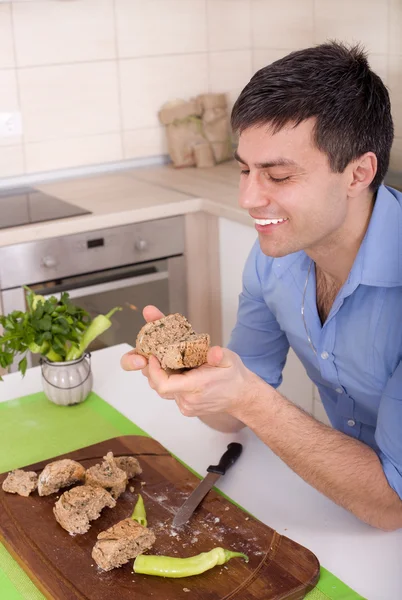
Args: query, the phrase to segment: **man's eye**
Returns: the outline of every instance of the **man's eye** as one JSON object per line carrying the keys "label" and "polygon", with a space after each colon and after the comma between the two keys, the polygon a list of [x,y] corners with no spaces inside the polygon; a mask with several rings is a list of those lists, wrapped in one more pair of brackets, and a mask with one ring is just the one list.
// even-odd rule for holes
{"label": "man's eye", "polygon": [[249,170],[241,170],[241,175],[247,175],[249,174]]}
{"label": "man's eye", "polygon": [[285,181],[289,179],[291,178],[289,176],[282,178],[275,178],[271,176],[270,175],[270,180],[276,183],[280,183]]}

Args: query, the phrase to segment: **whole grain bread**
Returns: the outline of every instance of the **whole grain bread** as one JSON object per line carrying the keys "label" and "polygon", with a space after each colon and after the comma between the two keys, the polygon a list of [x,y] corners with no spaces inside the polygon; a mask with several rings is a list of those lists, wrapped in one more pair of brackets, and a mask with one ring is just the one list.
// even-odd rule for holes
{"label": "whole grain bread", "polygon": [[63,493],[55,504],[53,511],[57,522],[67,531],[72,534],[84,534],[90,529],[90,522],[99,518],[101,512],[105,507],[114,508],[116,503],[112,496],[103,488],[84,485],[80,485],[69,490]]}
{"label": "whole grain bread", "polygon": [[142,469],[140,465],[138,460],[134,457],[128,456],[123,456],[119,457],[114,457],[114,460],[118,468],[122,470],[126,473],[128,480],[142,473]]}
{"label": "whole grain bread", "polygon": [[98,566],[107,571],[121,566],[145,551],[151,548],[155,540],[155,536],[153,532],[130,518],[128,518],[99,533],[97,537],[98,540],[93,548],[92,555]]}
{"label": "whole grain bread", "polygon": [[210,336],[207,334],[197,334],[185,317],[177,313],[175,313],[158,320],[148,323],[142,327],[138,334],[136,341],[136,352],[148,358],[150,355],[154,355],[160,362],[162,368],[176,370],[186,368],[192,368],[197,367],[205,363],[207,358],[207,354],[210,344]]}
{"label": "whole grain bread", "polygon": [[7,476],[2,485],[2,489],[7,492],[10,493],[18,494],[22,496],[27,497],[35,490],[37,486],[37,482],[38,478],[36,473],[32,471],[26,471],[19,469],[17,469],[10,472]]}
{"label": "whole grain bread", "polygon": [[128,479],[126,472],[117,465],[112,452],[108,452],[102,463],[89,468],[86,472],[85,483],[88,485],[101,487],[109,491],[115,500],[125,491]]}
{"label": "whole grain bread", "polygon": [[75,483],[82,482],[85,480],[85,469],[79,462],[69,459],[63,459],[47,464],[39,476],[38,481],[38,492],[40,496],[46,496],[57,492],[62,488],[67,487]]}

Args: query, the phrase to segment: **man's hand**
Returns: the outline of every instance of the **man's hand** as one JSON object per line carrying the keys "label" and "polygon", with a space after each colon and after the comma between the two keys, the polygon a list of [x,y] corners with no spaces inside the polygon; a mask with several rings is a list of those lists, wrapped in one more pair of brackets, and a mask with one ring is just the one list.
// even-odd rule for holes
{"label": "man's hand", "polygon": [[159,362],[154,356],[150,356],[148,373],[150,385],[164,398],[174,398],[184,416],[199,417],[221,413],[234,414],[239,410],[242,403],[251,401],[253,393],[258,386],[259,378],[246,368],[237,354],[227,349],[216,346],[209,349],[207,356],[207,363],[199,367],[180,374],[167,374],[160,366]]}
{"label": "man's hand", "polygon": [[[220,347],[211,347],[207,356],[207,363],[197,368],[178,374],[169,374],[161,368],[159,361],[153,355],[148,360],[133,350],[125,354],[121,360],[121,367],[126,370],[141,370],[143,375],[147,377],[151,388],[155,390],[162,398],[175,400],[181,412],[186,416],[200,416],[205,423],[222,431],[237,431],[244,425],[230,415],[236,411],[242,403],[246,402],[261,381],[258,377],[246,368],[237,354]],[[143,312],[144,318],[148,323],[164,317],[163,313],[154,306],[146,306]]]}
{"label": "man's hand", "polygon": [[[137,354],[135,348],[124,355],[121,360],[121,365],[123,369],[127,371],[138,370],[142,370],[144,375],[148,376],[148,368],[147,370],[148,360],[144,356]],[[144,308],[143,313],[144,318],[147,323],[155,321],[164,317],[165,315],[156,307],[152,305],[149,305]]]}

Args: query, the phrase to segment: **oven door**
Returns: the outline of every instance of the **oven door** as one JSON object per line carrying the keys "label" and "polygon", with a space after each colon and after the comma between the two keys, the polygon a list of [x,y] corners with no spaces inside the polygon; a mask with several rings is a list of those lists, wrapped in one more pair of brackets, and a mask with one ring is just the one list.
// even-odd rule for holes
{"label": "oven door", "polygon": [[[29,286],[32,290],[46,298],[53,295],[57,297],[66,290],[75,304],[83,308],[93,317],[99,314],[106,314],[116,306],[121,306],[123,310],[115,313],[112,318],[112,326],[101,336],[92,343],[89,349],[91,351],[126,342],[134,346],[138,332],[145,323],[141,310],[148,304],[156,305],[165,315],[174,312],[186,313],[185,259],[182,255],[176,257],[111,269],[99,272],[72,277]],[[3,293],[3,309],[6,314],[16,308],[24,310],[21,306],[21,288],[19,288],[19,306],[16,306],[16,290],[10,290]],[[36,366],[39,362],[39,355],[31,355],[28,362],[29,366]],[[13,296],[14,306],[10,305]]]}

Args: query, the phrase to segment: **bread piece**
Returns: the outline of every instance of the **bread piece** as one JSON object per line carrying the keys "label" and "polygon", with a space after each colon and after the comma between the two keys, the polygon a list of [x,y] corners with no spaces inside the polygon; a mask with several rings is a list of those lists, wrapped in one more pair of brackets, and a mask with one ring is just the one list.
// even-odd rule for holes
{"label": "bread piece", "polygon": [[63,488],[85,480],[85,468],[79,463],[70,459],[63,459],[47,464],[39,476],[38,481],[38,492],[40,496],[46,496],[56,492]]}
{"label": "bread piece", "polygon": [[112,452],[108,452],[102,463],[89,468],[86,472],[86,476],[85,481],[87,485],[102,487],[110,492],[112,496],[116,499],[125,491],[128,479],[126,472],[118,467],[114,458]]}
{"label": "bread piece", "polygon": [[97,487],[82,485],[73,488],[63,493],[55,505],[53,509],[54,514],[57,521],[64,529],[70,533],[84,534],[90,529],[90,521],[98,519],[104,507],[115,508],[116,502],[109,493],[101,487]]}
{"label": "bread piece", "polygon": [[120,457],[114,457],[114,460],[118,468],[123,470],[126,474],[128,479],[130,479],[142,473],[142,469],[137,459],[133,457],[129,456],[122,456]]}
{"label": "bread piece", "polygon": [[155,536],[152,531],[141,525],[129,518],[119,522],[105,531],[98,533],[97,540],[92,552],[92,557],[103,570],[108,571],[114,568],[121,566],[145,551],[151,548],[155,540]]}
{"label": "bread piece", "polygon": [[187,319],[180,314],[176,313],[155,321],[148,323],[142,328],[138,334],[136,342],[136,352],[148,358],[151,354],[156,356],[164,369],[171,369],[176,370],[186,368],[192,368],[205,364],[210,343],[210,338],[208,334],[196,334]]}
{"label": "bread piece", "polygon": [[2,485],[2,489],[6,492],[11,493],[18,494],[22,496],[27,497],[36,489],[38,477],[36,473],[32,471],[28,472],[20,469],[17,469],[10,472],[7,476]]}

